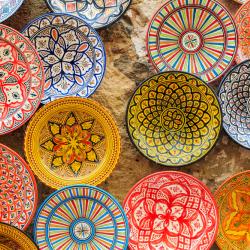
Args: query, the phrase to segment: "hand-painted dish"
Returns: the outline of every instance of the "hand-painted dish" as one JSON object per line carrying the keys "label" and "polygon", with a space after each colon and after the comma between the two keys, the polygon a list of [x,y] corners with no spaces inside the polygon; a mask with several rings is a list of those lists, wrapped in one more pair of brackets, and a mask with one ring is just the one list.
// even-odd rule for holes
{"label": "hand-painted dish", "polygon": [[130,4],[131,0],[104,0],[106,1],[100,0],[81,1],[69,0],[46,0],[50,8],[55,12],[64,13],[68,13],[79,17],[83,19],[83,20],[94,28],[97,29],[108,26],[118,20],[123,14],[126,10]]}
{"label": "hand-painted dish", "polygon": [[249,0],[233,0],[236,2],[240,4],[244,4]]}
{"label": "hand-painted dish", "polygon": [[19,8],[22,4],[24,0],[1,0],[0,5],[0,22],[2,22],[14,14]]}
{"label": "hand-painted dish", "polygon": [[33,114],[39,106],[43,93],[44,81],[43,66],[39,56],[29,40],[17,31],[7,26],[0,24],[0,100],[0,135],[8,133],[22,126]]}
{"label": "hand-painted dish", "polygon": [[69,186],[55,192],[43,202],[37,214],[34,226],[34,237],[40,249],[51,249],[55,250],[68,249],[78,249],[105,250],[116,249],[127,250],[129,235],[127,218],[120,204],[108,193],[101,189],[95,187],[83,185],[77,185],[75,186]]}
{"label": "hand-painted dish", "polygon": [[123,206],[129,222],[130,232],[129,249],[138,250],[161,249],[175,249],[182,250],[186,249],[199,250],[209,250],[214,241],[216,236],[218,225],[218,216],[216,204],[209,190],[204,184],[194,177],[180,172],[166,171],[149,175],[137,183],[129,192],[124,201]]}
{"label": "hand-painted dish", "polygon": [[25,234],[22,231],[15,227],[4,223],[0,223],[0,249],[3,250],[28,250],[26,249],[33,250],[38,250],[38,248],[34,242]]}
{"label": "hand-painted dish", "polygon": [[194,74],[207,82],[212,82],[223,74],[230,66],[234,59],[237,48],[237,38],[236,27],[232,17],[227,10],[216,1],[212,0],[189,1],[183,0],[169,0],[155,14],[148,28],[147,43],[148,56],[153,65],[158,72],[173,70],[183,71]]}
{"label": "hand-painted dish", "polygon": [[201,80],[195,76],[181,72],[166,72],[154,76],[144,81],[135,91],[129,102],[127,112],[127,125],[131,140],[142,154],[154,162],[167,166],[181,166],[195,162],[207,154],[215,144],[219,136],[221,128],[221,120],[222,120],[220,107],[216,96],[210,88]]}
{"label": "hand-painted dish", "polygon": [[250,0],[243,5],[241,7],[237,12],[235,16],[235,18],[238,34],[239,39],[238,40],[238,48],[236,58],[235,58],[237,63],[239,63],[245,60],[250,59]]}
{"label": "hand-painted dish", "polygon": [[223,120],[223,125],[224,129],[229,136],[240,145],[250,149],[250,91],[250,60],[249,60],[237,65],[228,72],[223,79],[219,88],[218,95],[222,110]]}
{"label": "hand-painted dish", "polygon": [[0,144],[0,208],[0,222],[8,223],[20,229],[25,230],[29,225],[32,220],[36,210],[38,198],[38,194],[36,182],[32,172],[26,162],[16,153],[4,145]]}
{"label": "hand-painted dish", "polygon": [[95,101],[77,97],[69,97],[56,100],[46,105],[36,113],[27,127],[25,139],[25,151],[26,157],[32,169],[41,181],[50,186],[57,189],[66,185],[81,184],[86,184],[97,185],[106,179],[112,171],[118,160],[120,152],[120,138],[118,129],[112,117],[108,111]]}
{"label": "hand-painted dish", "polygon": [[234,176],[225,181],[218,189],[215,194],[215,198],[218,205],[219,211],[219,229],[217,237],[216,242],[220,249],[227,250],[235,249],[240,250],[245,250],[249,249],[250,245],[250,215],[250,171],[245,171]]}
{"label": "hand-painted dish", "polygon": [[42,102],[45,103],[61,97],[70,96],[88,97],[97,89],[103,78],[106,67],[106,58],[103,44],[97,32],[90,26],[81,19],[77,17],[65,14],[55,14],[51,13],[39,17],[28,24],[22,32],[28,38],[33,42],[43,61],[46,79],[45,84],[45,94]]}

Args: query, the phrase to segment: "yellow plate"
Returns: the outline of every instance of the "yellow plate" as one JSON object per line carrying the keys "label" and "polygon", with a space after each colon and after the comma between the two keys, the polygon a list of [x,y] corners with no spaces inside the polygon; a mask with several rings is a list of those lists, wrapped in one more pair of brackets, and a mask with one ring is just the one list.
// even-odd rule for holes
{"label": "yellow plate", "polygon": [[37,112],[31,120],[27,128],[25,138],[25,152],[27,160],[34,172],[42,182],[54,188],[58,189],[64,186],[75,184],[83,184],[98,185],[107,178],[115,166],[118,160],[120,152],[120,139],[119,132],[114,120],[108,111],[98,103],[93,100],[75,97],[66,97],[68,98],[59,99],[46,105]]}

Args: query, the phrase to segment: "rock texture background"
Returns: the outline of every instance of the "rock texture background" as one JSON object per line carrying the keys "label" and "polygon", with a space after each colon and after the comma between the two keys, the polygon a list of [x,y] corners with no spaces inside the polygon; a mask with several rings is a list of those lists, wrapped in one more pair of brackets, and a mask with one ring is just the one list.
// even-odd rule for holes
{"label": "rock texture background", "polygon": [[[148,23],[154,13],[165,1],[161,0],[132,0],[132,4],[126,13],[119,21],[108,28],[98,31],[104,42],[107,54],[107,71],[104,79],[97,91],[91,98],[98,101],[111,111],[117,122],[120,131],[122,142],[122,149],[119,163],[111,175],[100,187],[109,192],[122,202],[125,196],[132,186],[142,178],[154,172],[166,170],[171,170],[171,168],[166,168],[149,161],[140,154],[131,143],[126,131],[125,118],[126,108],[129,98],[138,84],[146,78],[154,74],[152,69],[148,62],[145,46],[145,38]],[[217,144],[214,148],[205,158],[194,164],[178,169],[179,170],[191,174],[199,179],[213,191],[227,178],[238,172],[250,169],[250,152],[236,144],[223,132]],[[44,0],[25,0],[20,9],[4,23],[18,30],[19,30],[31,20],[39,15],[50,12]],[[0,142],[5,144],[16,151],[24,157],[23,144],[26,125],[10,134],[0,137]],[[39,204],[53,191],[37,180],[39,191]],[[229,10],[234,15],[240,5],[231,0],[220,0]],[[219,83],[219,81],[210,85],[216,90]],[[28,234],[32,234],[32,225],[28,230]],[[218,249],[215,245],[212,249]]]}

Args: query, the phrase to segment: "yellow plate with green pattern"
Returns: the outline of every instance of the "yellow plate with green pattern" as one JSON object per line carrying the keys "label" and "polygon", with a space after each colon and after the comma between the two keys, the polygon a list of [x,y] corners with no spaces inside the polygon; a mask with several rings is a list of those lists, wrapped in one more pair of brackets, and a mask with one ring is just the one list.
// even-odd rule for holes
{"label": "yellow plate with green pattern", "polygon": [[183,166],[194,162],[205,156],[212,148],[215,144],[219,136],[221,129],[221,120],[222,122],[221,110],[216,95],[208,85],[200,79],[190,74],[181,72],[166,72],[154,76],[144,81],[135,91],[130,100],[127,111],[127,123],[128,131],[132,141],[140,152],[145,156],[156,163],[168,166]]}
{"label": "yellow plate with green pattern", "polygon": [[42,182],[54,188],[58,189],[64,186],[75,184],[83,184],[98,185],[107,178],[115,166],[118,160],[120,152],[120,138],[118,129],[114,120],[108,111],[98,103],[92,100],[76,97],[67,97],[48,103],[36,113],[31,120],[27,128],[25,138],[25,152],[27,160],[34,172]]}

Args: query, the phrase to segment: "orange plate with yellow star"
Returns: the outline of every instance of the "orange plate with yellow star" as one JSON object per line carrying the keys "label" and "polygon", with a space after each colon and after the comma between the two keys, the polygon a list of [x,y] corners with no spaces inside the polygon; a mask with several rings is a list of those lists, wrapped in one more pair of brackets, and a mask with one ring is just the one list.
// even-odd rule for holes
{"label": "orange plate with yellow star", "polygon": [[78,184],[83,184],[98,185],[107,178],[115,166],[118,160],[120,152],[120,138],[118,129],[114,120],[108,111],[95,101],[87,99],[75,97],[69,97],[60,99],[47,104],[36,113],[30,122],[27,128],[25,138],[25,151],[26,157],[32,169],[41,181],[50,186],[57,189],[67,185]]}

